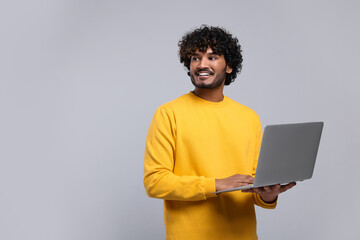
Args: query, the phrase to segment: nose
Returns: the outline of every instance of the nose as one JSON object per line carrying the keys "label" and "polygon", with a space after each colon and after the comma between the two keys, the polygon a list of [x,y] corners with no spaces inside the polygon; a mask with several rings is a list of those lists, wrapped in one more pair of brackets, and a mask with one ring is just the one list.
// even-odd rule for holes
{"label": "nose", "polygon": [[208,66],[208,62],[207,57],[206,59],[205,57],[201,59],[199,65],[198,64],[198,69],[202,69],[210,67]]}

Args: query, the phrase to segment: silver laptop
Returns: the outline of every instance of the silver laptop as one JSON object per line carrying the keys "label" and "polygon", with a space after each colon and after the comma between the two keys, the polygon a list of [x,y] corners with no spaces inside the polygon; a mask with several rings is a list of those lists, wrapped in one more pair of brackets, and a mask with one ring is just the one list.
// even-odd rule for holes
{"label": "silver laptop", "polygon": [[269,125],[265,127],[255,178],[253,184],[216,192],[214,193],[220,193],[254,188],[278,184],[283,184],[312,178],[316,158],[320,141],[322,131],[324,123],[322,122],[310,122],[308,123],[282,124],[278,125]]}

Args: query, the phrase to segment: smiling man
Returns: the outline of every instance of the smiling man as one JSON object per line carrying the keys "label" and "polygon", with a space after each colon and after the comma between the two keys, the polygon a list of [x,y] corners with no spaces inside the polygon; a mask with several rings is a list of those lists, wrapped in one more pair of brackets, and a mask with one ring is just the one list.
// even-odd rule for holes
{"label": "smiling man", "polygon": [[275,208],[279,194],[291,188],[294,184],[290,184],[283,186],[279,185],[245,191],[239,191],[217,194],[213,192],[241,186],[251,184],[254,179],[261,142],[262,130],[258,115],[251,109],[234,101],[223,95],[224,86],[234,81],[242,66],[242,60],[241,49],[237,39],[222,28],[203,26],[185,35],[179,43],[179,51],[180,61],[189,70],[188,74],[196,89],[174,100],[159,107],[156,111],[148,131],[146,142],[144,162],[144,184],[147,194],[151,197],[164,199],[164,218],[166,230],[166,239],[182,240],[221,239],[257,239],[254,203],[264,208]]}

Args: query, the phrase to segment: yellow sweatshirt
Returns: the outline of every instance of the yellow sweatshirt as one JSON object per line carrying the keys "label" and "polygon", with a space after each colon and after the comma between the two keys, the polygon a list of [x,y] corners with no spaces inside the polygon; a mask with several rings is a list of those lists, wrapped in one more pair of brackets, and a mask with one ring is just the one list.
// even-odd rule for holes
{"label": "yellow sweatshirt", "polygon": [[254,204],[267,208],[275,208],[276,203],[269,204],[262,201],[258,194],[244,193],[240,191],[218,194],[214,194],[215,188],[215,178],[224,178],[236,174],[255,175],[262,134],[262,129],[258,115],[251,109],[236,102],[225,96],[221,102],[210,102],[200,98],[191,92],[163,105],[156,110],[147,135],[144,162],[144,184],[147,194],[151,197],[164,199],[164,218],[166,230],[166,239],[176,240],[249,239],[257,239],[256,230],[256,220]]}

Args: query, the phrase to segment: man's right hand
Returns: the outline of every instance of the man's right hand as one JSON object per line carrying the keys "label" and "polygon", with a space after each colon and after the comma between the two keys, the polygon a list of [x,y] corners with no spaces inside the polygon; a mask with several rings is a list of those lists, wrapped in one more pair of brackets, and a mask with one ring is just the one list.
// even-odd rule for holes
{"label": "man's right hand", "polygon": [[253,184],[254,178],[249,175],[246,175],[236,174],[229,177],[221,179],[215,179],[216,191],[220,191],[229,189],[242,186]]}

